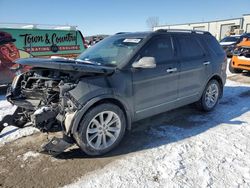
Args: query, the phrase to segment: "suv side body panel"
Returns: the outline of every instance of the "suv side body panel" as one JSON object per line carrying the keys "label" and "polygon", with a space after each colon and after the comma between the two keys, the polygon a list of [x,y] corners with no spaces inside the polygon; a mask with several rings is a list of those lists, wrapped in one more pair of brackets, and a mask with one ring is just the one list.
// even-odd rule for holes
{"label": "suv side body panel", "polygon": [[[197,97],[199,97],[200,91],[203,85],[205,85],[210,73],[209,73],[208,69],[211,65],[210,66],[210,61],[207,55],[202,47],[198,42],[195,34],[181,34],[183,35],[178,34],[175,38],[177,42],[178,49],[178,53],[180,61],[181,66],[180,70],[178,98],[181,100],[185,100],[189,99],[194,100],[198,100]],[[200,54],[199,54],[195,52],[199,50]],[[194,55],[191,54],[194,53]],[[194,101],[189,101],[192,102]]]}
{"label": "suv side body panel", "polygon": [[[166,111],[166,109],[171,109],[175,107],[175,103],[177,99],[178,84],[178,80],[179,72],[178,73],[179,66],[174,53],[174,49],[172,37],[168,33],[163,35],[153,36],[143,48],[138,52],[137,56],[141,58],[142,57],[151,56],[155,57],[156,61],[156,67],[149,69],[136,69],[132,70],[133,95],[134,100],[135,118],[137,120],[157,114]],[[170,54],[174,56],[168,59],[162,55],[168,48],[171,52]]]}
{"label": "suv side body panel", "polygon": [[[91,100],[97,102],[103,99],[113,98],[119,100],[130,112],[128,116],[130,117],[132,122],[182,106],[199,100],[206,85],[211,78],[216,75],[221,78],[223,83],[224,78],[221,77],[221,67],[219,64],[224,60],[219,56],[211,55],[203,44],[199,44],[201,47],[204,53],[203,57],[186,59],[181,57],[179,44],[177,42],[175,34],[165,34],[164,36],[172,37],[174,52],[175,50],[175,58],[170,63],[164,64],[158,64],[156,68],[148,69],[135,69],[131,68],[133,62],[137,60],[141,56],[141,52],[147,44],[150,44],[151,39],[159,36],[155,35],[152,35],[147,42],[134,56],[123,70],[119,70],[111,75],[95,77],[84,78],[74,90],[70,91],[80,102],[83,106],[84,109],[86,104]],[[171,68],[177,68],[176,72],[167,73],[167,69]],[[202,43],[198,36],[197,43]],[[207,65],[204,65],[205,62],[211,62]]]}

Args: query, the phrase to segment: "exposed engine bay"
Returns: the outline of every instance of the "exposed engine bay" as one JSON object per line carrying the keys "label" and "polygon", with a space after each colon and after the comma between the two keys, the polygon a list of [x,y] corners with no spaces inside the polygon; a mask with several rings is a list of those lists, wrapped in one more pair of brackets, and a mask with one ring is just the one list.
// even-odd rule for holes
{"label": "exposed engine bay", "polygon": [[15,124],[21,127],[25,125],[28,122],[30,122],[36,127],[43,131],[48,131],[54,126],[63,124],[65,120],[67,113],[71,113],[76,111],[79,106],[75,100],[73,103],[67,91],[72,90],[76,86],[77,82],[82,75],[83,77],[83,73],[77,73],[68,71],[52,70],[41,68],[35,68],[30,71],[16,77],[13,81],[12,85],[9,89],[7,96],[7,100],[18,107],[18,117],[15,117]]}
{"label": "exposed engine bay", "polygon": [[54,138],[46,144],[42,146],[44,152],[55,155],[60,153],[75,143],[71,130],[74,120],[75,115],[83,108],[84,101],[78,101],[81,99],[85,99],[84,94],[90,91],[90,88],[87,81],[89,77],[94,78],[99,75],[106,75],[114,72],[114,68],[110,67],[105,67],[89,62],[73,60],[74,59],[50,59],[29,58],[25,59],[19,59],[17,62],[20,66],[25,65],[33,67],[32,69],[15,77],[7,92],[6,97],[9,102],[16,106],[16,110],[14,114],[5,116],[0,123],[0,132],[6,124],[21,127],[32,125],[44,132],[57,131],[62,131],[64,137],[60,138]]}
{"label": "exposed engine bay", "polygon": [[244,56],[246,58],[250,58],[250,47],[239,47],[235,50],[235,54],[237,54],[239,56]]}

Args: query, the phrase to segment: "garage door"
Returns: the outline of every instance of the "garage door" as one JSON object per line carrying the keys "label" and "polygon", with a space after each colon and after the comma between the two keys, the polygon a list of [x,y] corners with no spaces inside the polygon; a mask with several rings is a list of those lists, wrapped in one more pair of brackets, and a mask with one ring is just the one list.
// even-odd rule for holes
{"label": "garage door", "polygon": [[247,24],[246,28],[246,32],[249,33],[250,33],[250,24]]}
{"label": "garage door", "polygon": [[225,25],[221,25],[220,38],[220,40],[225,37],[227,33],[231,31],[231,26],[236,25],[234,24],[223,24]]}

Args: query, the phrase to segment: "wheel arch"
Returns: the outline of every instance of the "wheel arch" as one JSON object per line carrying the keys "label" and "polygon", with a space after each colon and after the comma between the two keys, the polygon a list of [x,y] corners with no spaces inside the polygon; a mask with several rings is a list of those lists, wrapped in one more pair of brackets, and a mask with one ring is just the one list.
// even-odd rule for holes
{"label": "wheel arch", "polygon": [[105,103],[111,103],[117,105],[124,113],[126,121],[126,129],[129,130],[131,129],[132,119],[133,118],[132,115],[131,110],[127,104],[119,98],[118,97],[104,96],[101,96],[94,98],[87,102],[76,114],[74,118],[74,120],[70,129],[71,133],[73,134],[77,132],[81,121],[83,116],[92,108],[98,105]]}
{"label": "wheel arch", "polygon": [[211,80],[215,80],[219,83],[220,87],[220,92],[221,90],[220,95],[219,97],[221,98],[223,95],[223,90],[224,86],[223,88],[224,84],[222,78],[218,75],[214,75],[208,80],[206,86]]}

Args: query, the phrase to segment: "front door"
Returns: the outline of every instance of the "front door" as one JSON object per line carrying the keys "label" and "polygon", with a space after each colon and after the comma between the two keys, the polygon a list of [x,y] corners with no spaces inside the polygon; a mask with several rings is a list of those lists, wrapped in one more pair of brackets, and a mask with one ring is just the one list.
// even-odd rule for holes
{"label": "front door", "polygon": [[163,35],[152,38],[144,48],[140,51],[138,55],[140,58],[145,57],[154,57],[156,61],[156,68],[133,69],[132,73],[133,77],[134,106],[136,113],[134,118],[139,119],[152,115],[165,111],[173,106],[177,98],[178,82],[179,69],[179,65],[176,59],[173,46],[173,41],[170,35]]}

